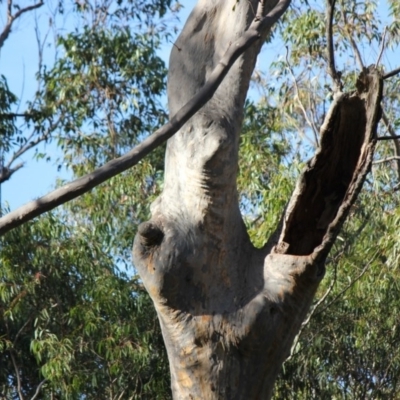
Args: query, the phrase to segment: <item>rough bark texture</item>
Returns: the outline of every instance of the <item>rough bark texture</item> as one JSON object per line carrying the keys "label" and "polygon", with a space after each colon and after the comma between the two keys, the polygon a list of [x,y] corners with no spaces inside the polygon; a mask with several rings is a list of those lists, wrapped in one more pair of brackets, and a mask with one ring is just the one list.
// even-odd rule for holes
{"label": "rough bark texture", "polygon": [[[239,210],[236,184],[239,136],[244,102],[255,61],[261,45],[261,41],[237,60],[210,102],[199,111],[168,143],[166,155],[165,185],[162,194],[152,206],[152,219],[140,226],[134,245],[134,262],[155,305],[162,329],[170,363],[174,399],[267,399],[271,397],[274,382],[323,276],[325,259],[346,216],[360,189],[371,162],[374,145],[373,139],[378,121],[382,81],[375,71],[366,71],[362,74],[357,94],[338,94],[321,130],[321,149],[309,163],[299,182],[282,220],[282,225],[262,249],[256,249],[250,241]],[[171,54],[168,88],[170,111],[172,115],[200,88],[229,45],[243,33],[253,18],[258,1],[234,2],[210,0],[200,0],[190,17]],[[267,2],[267,10],[275,5],[277,1]]]}

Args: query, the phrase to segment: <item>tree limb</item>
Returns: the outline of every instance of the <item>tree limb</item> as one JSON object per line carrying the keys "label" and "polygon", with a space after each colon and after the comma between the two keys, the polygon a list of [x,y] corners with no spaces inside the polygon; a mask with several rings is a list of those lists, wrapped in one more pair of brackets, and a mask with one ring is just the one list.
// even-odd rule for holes
{"label": "tree limb", "polygon": [[400,160],[400,157],[398,156],[392,156],[387,158],[374,161],[373,162],[372,164],[375,165],[383,163],[392,161],[397,160],[397,161]]}
{"label": "tree limb", "polygon": [[54,208],[87,192],[98,185],[130,168],[135,165],[148,154],[171,137],[202,107],[209,101],[235,61],[242,54],[254,43],[262,37],[262,33],[268,30],[283,14],[290,5],[291,0],[280,0],[276,6],[263,18],[258,14],[242,37],[230,45],[222,58],[213,71],[204,85],[194,97],[190,100],[172,117],[170,121],[147,138],[139,145],[123,156],[109,162],[94,171],[63,186],[36,200],[30,202],[10,213],[0,219],[0,235]]}
{"label": "tree limb", "polygon": [[14,173],[18,170],[24,166],[24,163],[20,163],[15,166],[16,167],[11,168],[5,167],[0,168],[0,184],[8,180],[12,175]]}
{"label": "tree limb", "polygon": [[392,136],[385,136],[377,137],[376,140],[378,141],[393,140],[400,139],[400,135],[396,135]]}
{"label": "tree limb", "polygon": [[21,379],[19,371],[18,366],[13,353],[14,351],[14,349],[10,349],[10,356],[15,370],[17,381],[17,388],[18,396],[20,400],[24,400],[24,397],[22,393],[22,388]]}
{"label": "tree limb", "polygon": [[306,110],[300,98],[300,93],[296,78],[292,69],[289,62],[288,55],[288,47],[287,50],[286,57],[286,61],[288,68],[289,72],[293,80],[296,93],[296,96],[295,96],[298,101],[299,106],[301,110],[306,121],[312,130],[314,135],[314,138],[316,146],[320,145],[319,144],[319,138],[318,140],[319,131],[315,124],[313,120],[309,118]]}
{"label": "tree limb", "polygon": [[38,396],[40,392],[41,388],[47,381],[47,379],[45,379],[41,381],[37,387],[34,395],[31,399],[31,400],[35,400]]}
{"label": "tree limb", "polygon": [[334,92],[340,91],[342,87],[341,81],[340,79],[340,75],[336,69],[334,52],[333,37],[333,27],[334,11],[336,0],[327,0],[327,10],[326,33],[326,39],[328,44],[327,48],[328,62],[328,70],[330,75],[333,80],[334,84]]}
{"label": "tree limb", "polygon": [[44,4],[43,0],[40,1],[40,2],[24,8],[19,9],[15,15],[12,15],[12,0],[8,0],[7,7],[7,21],[6,25],[3,30],[3,31],[0,35],[0,48],[3,46],[5,41],[8,37],[11,31],[12,25],[15,20],[19,18],[22,14],[38,8],[42,6]]}
{"label": "tree limb", "polygon": [[367,271],[368,269],[376,258],[379,253],[379,250],[377,250],[368,262],[367,262],[362,270],[358,276],[349,282],[349,284],[338,294],[324,307],[318,311],[316,315],[322,313],[326,310],[334,303],[346,293],[356,282],[362,278]]}
{"label": "tree limb", "polygon": [[347,26],[348,22],[346,14],[342,9],[342,16],[344,20],[345,24],[345,31],[350,42],[350,44],[354,52],[355,57],[358,63],[361,70],[364,70],[365,66],[360,52],[358,47],[355,41],[352,33],[348,28]]}
{"label": "tree limb", "polygon": [[[382,108],[382,119],[392,138],[396,138],[396,133],[392,125],[389,120],[388,116],[386,114]],[[397,173],[399,181],[400,181],[400,144],[398,140],[394,140],[393,142],[394,146],[395,154],[397,161]]]}
{"label": "tree limb", "polygon": [[382,76],[383,80],[385,80],[394,76],[400,73],[400,68],[396,68],[398,69],[393,70],[390,72]]}
{"label": "tree limb", "polygon": [[376,68],[378,68],[380,61],[382,57],[383,53],[385,49],[385,40],[387,31],[387,27],[385,25],[384,32],[382,38],[380,51],[376,62],[375,65]]}

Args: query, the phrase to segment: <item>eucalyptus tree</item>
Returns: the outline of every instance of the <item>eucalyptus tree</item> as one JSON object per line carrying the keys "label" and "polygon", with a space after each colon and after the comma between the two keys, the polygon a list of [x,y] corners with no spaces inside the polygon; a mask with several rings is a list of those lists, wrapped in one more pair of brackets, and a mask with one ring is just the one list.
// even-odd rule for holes
{"label": "eucalyptus tree", "polygon": [[[274,384],[282,364],[293,352],[292,343],[298,344],[297,336],[325,272],[325,263],[336,238],[358,195],[371,166],[377,140],[377,127],[382,111],[383,80],[395,75],[381,70],[378,62],[366,69],[362,61],[358,77],[338,71],[334,49],[353,48],[357,60],[361,59],[355,40],[370,35],[369,18],[357,20],[358,10],[345,2],[330,1],[325,15],[312,10],[292,23],[288,19],[286,34],[296,45],[293,60],[306,50],[329,72],[333,90],[327,93],[331,98],[329,110],[324,109],[322,101],[312,103],[309,111],[304,108],[304,93],[288,58],[285,68],[296,81],[286,95],[295,99],[302,116],[293,120],[301,132],[307,124],[319,146],[315,156],[306,164],[288,204],[279,216],[275,205],[264,206],[260,218],[270,222],[280,220],[275,228],[259,231],[256,248],[251,241],[239,206],[248,207],[248,199],[237,189],[238,159],[241,127],[246,96],[258,54],[264,41],[270,37],[271,29],[290,5],[290,1],[257,1],[219,2],[203,0],[196,5],[172,49],[168,77],[168,100],[171,122],[125,156],[111,161],[99,169],[3,218],[0,227],[3,232],[84,192],[135,164],[167,138],[164,183],[160,196],[151,205],[151,220],[139,225],[134,246],[134,263],[155,305],[167,350],[171,371],[172,391],[174,398],[211,399],[266,399],[272,396]],[[316,28],[301,35],[304,22],[316,24]],[[332,22],[339,19],[345,23],[343,31],[337,30]],[[350,32],[346,40],[335,42],[344,33]],[[293,112],[293,102],[287,101],[288,109]],[[256,183],[267,184],[265,177]],[[370,41],[378,39],[373,31]],[[285,393],[281,384],[277,393]],[[399,14],[394,1],[393,12]],[[327,35],[321,35],[320,26]],[[350,30],[353,25],[360,31]]]}

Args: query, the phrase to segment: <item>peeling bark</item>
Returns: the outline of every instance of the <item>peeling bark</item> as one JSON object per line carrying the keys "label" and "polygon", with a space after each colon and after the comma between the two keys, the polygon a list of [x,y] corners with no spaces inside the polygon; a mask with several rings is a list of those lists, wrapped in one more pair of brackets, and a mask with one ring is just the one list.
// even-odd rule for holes
{"label": "peeling bark", "polygon": [[[133,246],[134,262],[153,301],[158,314],[170,362],[173,395],[175,399],[267,399],[271,397],[275,379],[308,310],[318,285],[323,277],[325,259],[360,189],[371,164],[382,93],[382,80],[377,71],[365,71],[361,74],[357,93],[338,94],[321,129],[321,147],[302,175],[283,218],[283,223],[263,249],[256,249],[250,241],[239,210],[236,183],[238,168],[238,145],[245,98],[254,64],[261,45],[261,40],[237,60],[212,98],[167,144],[164,191],[152,206],[152,219],[140,226]],[[170,111],[172,115],[201,87],[229,44],[244,32],[254,17],[257,1],[239,1],[233,10],[231,2],[201,0],[192,13],[171,54],[168,90]],[[267,11],[276,5],[276,0],[266,3]]]}

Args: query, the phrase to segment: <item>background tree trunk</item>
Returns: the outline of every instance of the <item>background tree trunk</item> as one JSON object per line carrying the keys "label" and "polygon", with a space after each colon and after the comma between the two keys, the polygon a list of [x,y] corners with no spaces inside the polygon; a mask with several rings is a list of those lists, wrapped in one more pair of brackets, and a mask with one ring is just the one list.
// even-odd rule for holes
{"label": "background tree trunk", "polygon": [[[250,79],[262,39],[237,60],[213,97],[168,143],[165,164],[165,182],[162,194],[152,206],[152,219],[140,226],[134,245],[134,261],[157,310],[169,358],[174,399],[269,399],[275,379],[305,316],[324,272],[324,263],[329,250],[347,214],[359,191],[370,164],[374,146],[373,137],[378,123],[382,81],[376,71],[367,71],[361,76],[358,94],[338,94],[321,130],[321,148],[301,177],[279,228],[262,249],[256,249],[250,241],[240,213],[236,183],[238,168],[238,146],[244,103]],[[170,114],[172,115],[199,90],[230,44],[240,37],[255,17],[258,1],[220,2],[209,0],[200,0],[190,16],[171,53],[168,87]],[[267,1],[265,13],[278,2]]]}

